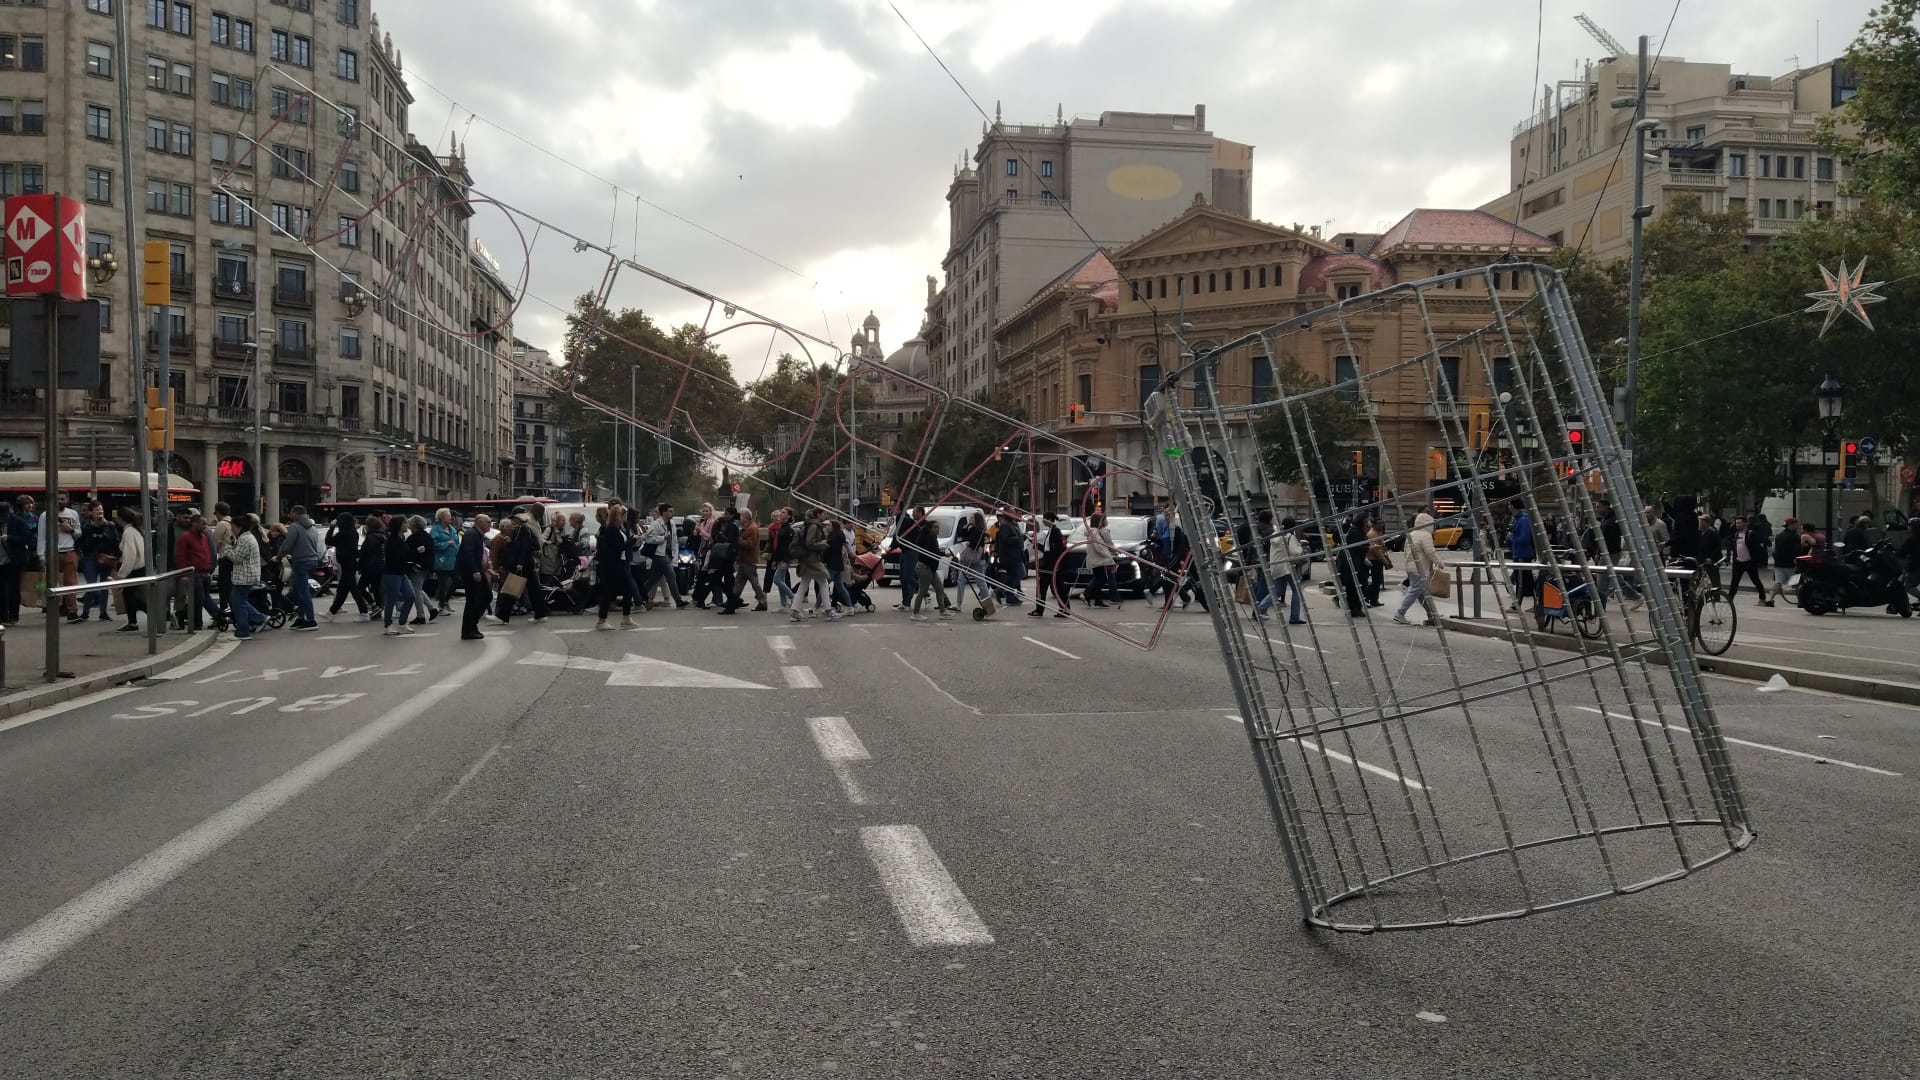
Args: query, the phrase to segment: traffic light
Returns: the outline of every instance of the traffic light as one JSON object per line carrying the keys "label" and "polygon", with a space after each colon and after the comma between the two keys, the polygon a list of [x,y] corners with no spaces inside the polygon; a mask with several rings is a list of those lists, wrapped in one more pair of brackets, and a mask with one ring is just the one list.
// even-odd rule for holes
{"label": "traffic light", "polygon": [[1447,458],[1445,450],[1434,448],[1429,450],[1429,481],[1445,481],[1448,477],[1448,469]]}
{"label": "traffic light", "polygon": [[1491,410],[1487,405],[1475,404],[1469,408],[1468,448],[1474,451],[1484,450],[1491,440]]}
{"label": "traffic light", "polygon": [[1841,442],[1838,460],[1833,476],[1834,480],[1839,481],[1847,479],[1851,474],[1850,460],[1856,457],[1858,453],[1858,443],[1853,440],[1846,440]]}
{"label": "traffic light", "polygon": [[1356,450],[1351,453],[1352,476],[1359,477],[1364,475],[1364,451]]}
{"label": "traffic light", "polygon": [[1073,403],[1069,405],[1068,417],[1070,425],[1079,425],[1084,422],[1085,406],[1079,403]]}
{"label": "traffic light", "polygon": [[1567,439],[1570,446],[1576,452],[1581,451],[1584,438],[1584,423],[1577,422],[1568,424]]}
{"label": "traffic light", "polygon": [[173,448],[173,434],[170,409],[168,403],[170,395],[160,387],[148,387],[147,391],[146,428],[147,437],[146,444],[148,450],[156,452],[170,452]]}
{"label": "traffic light", "polygon": [[142,304],[148,306],[167,306],[170,302],[170,244],[164,241],[150,241],[143,244],[142,253]]}

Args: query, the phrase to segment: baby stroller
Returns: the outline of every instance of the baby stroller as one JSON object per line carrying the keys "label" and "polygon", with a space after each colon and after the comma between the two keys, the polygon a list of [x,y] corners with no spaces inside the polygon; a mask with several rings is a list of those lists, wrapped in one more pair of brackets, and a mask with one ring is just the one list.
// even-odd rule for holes
{"label": "baby stroller", "polygon": [[541,584],[549,609],[570,614],[582,614],[593,602],[593,588],[586,569],[589,561],[584,557],[567,561],[573,565],[562,568],[568,572],[562,576],[543,576]]}
{"label": "baby stroller", "polygon": [[862,608],[869,613],[877,609],[867,591],[882,568],[883,562],[881,556],[870,551],[855,557],[847,586],[851,605]]}

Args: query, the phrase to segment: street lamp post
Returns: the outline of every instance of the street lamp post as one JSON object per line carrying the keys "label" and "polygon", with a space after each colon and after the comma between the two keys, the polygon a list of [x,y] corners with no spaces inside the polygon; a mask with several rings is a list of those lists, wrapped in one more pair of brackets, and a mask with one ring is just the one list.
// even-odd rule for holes
{"label": "street lamp post", "polygon": [[1838,451],[1838,428],[1843,409],[1844,388],[1832,373],[1828,373],[1816,392],[1819,416],[1823,429],[1823,451],[1822,462],[1826,476],[1825,482],[1826,504],[1825,523],[1829,545],[1834,525],[1834,468],[1827,467],[1827,455]]}
{"label": "street lamp post", "polygon": [[251,502],[255,512],[266,518],[263,504],[262,455],[261,435],[263,430],[262,379],[261,350],[273,341],[276,331],[259,327],[256,322],[256,340],[245,344],[253,355],[253,368],[250,386],[250,394],[253,410],[251,457]]}

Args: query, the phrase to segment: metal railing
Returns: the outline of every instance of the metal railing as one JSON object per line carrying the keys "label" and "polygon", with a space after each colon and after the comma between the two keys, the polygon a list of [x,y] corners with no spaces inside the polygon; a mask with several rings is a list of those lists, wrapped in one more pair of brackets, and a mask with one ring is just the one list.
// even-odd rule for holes
{"label": "metal railing", "polygon": [[[160,627],[166,616],[160,585],[196,571],[190,568],[179,568],[162,573],[52,587],[45,589],[45,611],[49,613],[46,629],[46,656],[45,681],[51,683],[74,677],[72,673],[59,671],[59,650],[60,620],[51,614],[58,599],[67,596],[142,586],[148,589],[146,600],[147,618],[146,633],[149,657],[157,654]],[[0,679],[4,679],[5,661],[5,629],[0,626]]]}

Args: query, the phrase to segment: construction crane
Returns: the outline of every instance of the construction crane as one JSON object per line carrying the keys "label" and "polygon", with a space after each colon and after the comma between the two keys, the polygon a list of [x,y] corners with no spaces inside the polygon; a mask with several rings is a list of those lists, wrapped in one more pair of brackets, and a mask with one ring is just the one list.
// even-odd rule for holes
{"label": "construction crane", "polygon": [[1584,14],[1575,15],[1575,21],[1597,41],[1609,50],[1613,57],[1624,57],[1632,54],[1626,46]]}

